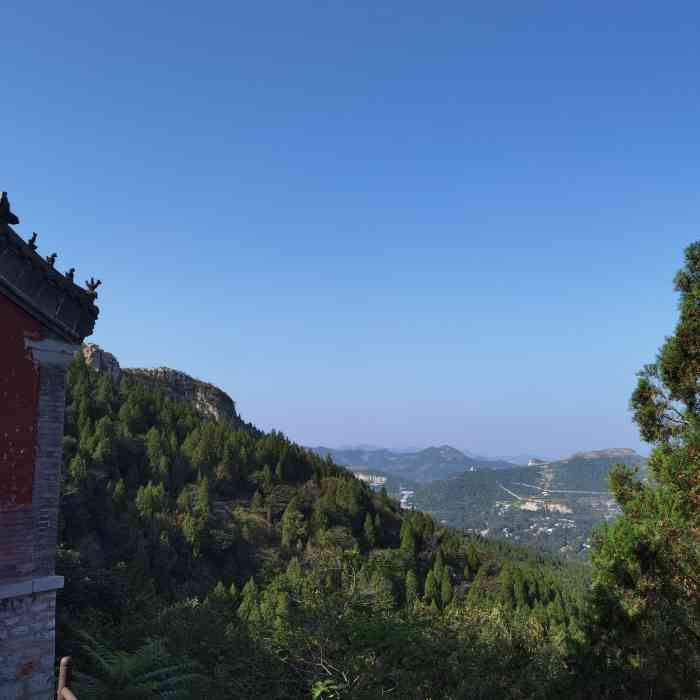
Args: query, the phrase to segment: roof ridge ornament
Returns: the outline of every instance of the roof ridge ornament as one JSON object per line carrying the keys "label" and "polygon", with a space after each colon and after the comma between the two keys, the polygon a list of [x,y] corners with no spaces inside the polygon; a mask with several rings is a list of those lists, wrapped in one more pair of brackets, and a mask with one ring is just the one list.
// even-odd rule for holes
{"label": "roof ridge ornament", "polygon": [[3,191],[0,197],[0,224],[16,225],[19,224],[19,219],[15,214],[11,212],[9,200],[7,196],[7,192]]}
{"label": "roof ridge ornament", "polygon": [[98,295],[96,290],[102,283],[100,279],[96,280],[92,277],[84,283],[85,284],[90,294],[96,299]]}
{"label": "roof ridge ornament", "polygon": [[28,245],[32,251],[36,251],[37,250],[37,246],[36,242],[38,235],[36,232],[33,232],[32,237],[27,241]]}
{"label": "roof ridge ornament", "polygon": [[57,252],[52,254],[46,257],[46,261],[51,269],[54,267],[57,256]]}

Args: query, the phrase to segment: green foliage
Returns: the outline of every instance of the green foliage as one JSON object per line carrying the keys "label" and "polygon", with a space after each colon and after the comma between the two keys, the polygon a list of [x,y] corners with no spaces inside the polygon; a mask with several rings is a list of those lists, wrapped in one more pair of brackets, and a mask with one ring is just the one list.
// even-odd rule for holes
{"label": "green foliage", "polygon": [[282,536],[281,543],[283,547],[289,548],[302,543],[307,530],[304,517],[298,509],[295,501],[291,501],[285,510],[282,519]]}
{"label": "green foliage", "polygon": [[[184,684],[162,689],[217,700],[317,698],[368,699],[385,696],[413,699],[563,697],[576,687],[574,651],[585,642],[581,612],[586,581],[580,570],[518,548],[451,531],[423,512],[404,513],[385,492],[373,493],[350,473],[288,441],[281,433],[264,434],[241,422],[204,421],[188,404],[174,402],[124,376],[115,383],[88,369],[79,357],[70,367],[67,397],[66,464],[79,460],[80,468],[63,470],[59,571],[66,573],[66,587],[59,595],[59,649],[74,654],[77,666],[102,684],[113,677],[112,662],[100,666],[74,629],[85,629],[104,637],[99,654],[131,668],[140,668],[158,638],[158,669],[177,666],[187,676],[197,663],[203,674],[194,691]],[[143,691],[138,685],[148,672],[135,671],[130,681],[113,681],[124,697]]]}
{"label": "green foliage", "polygon": [[367,513],[365,517],[363,529],[365,541],[369,549],[373,549],[377,542],[377,536],[375,527],[373,519],[371,513]]}
{"label": "green foliage", "polygon": [[440,594],[440,599],[443,606],[448,606],[452,602],[453,596],[453,587],[448,569],[447,568],[443,568],[442,572]]}
{"label": "green foliage", "polygon": [[195,672],[195,664],[185,659],[170,657],[160,640],[151,640],[132,653],[112,650],[111,646],[83,633],[85,657],[88,661],[90,672],[78,671],[75,676],[74,691],[79,697],[88,700],[114,700],[126,698],[135,700],[172,699],[191,699],[198,676]]}
{"label": "green foliage", "polygon": [[159,484],[155,486],[149,481],[146,485],[138,488],[136,496],[136,507],[141,517],[149,519],[154,517],[158,513],[162,512],[166,505],[166,498],[163,484]]}
{"label": "green foliage", "polygon": [[680,315],[674,334],[666,339],[654,363],[642,369],[630,404],[642,438],[655,445],[649,461],[651,480],[645,483],[636,478],[634,471],[621,466],[610,475],[611,488],[622,510],[622,517],[598,533],[593,554],[595,591],[591,634],[598,652],[622,677],[627,688],[661,697],[696,697],[700,692],[700,445],[700,313],[700,241],[686,248],[684,268],[676,275],[676,289],[680,294]]}

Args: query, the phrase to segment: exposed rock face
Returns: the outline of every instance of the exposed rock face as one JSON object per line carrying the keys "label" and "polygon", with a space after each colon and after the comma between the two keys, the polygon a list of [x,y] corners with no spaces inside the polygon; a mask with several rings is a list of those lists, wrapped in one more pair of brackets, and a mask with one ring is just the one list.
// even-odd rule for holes
{"label": "exposed rock face", "polygon": [[202,416],[217,419],[233,419],[237,418],[234,402],[230,396],[214,385],[195,379],[185,373],[165,367],[151,369],[137,368],[122,368],[114,355],[101,349],[98,345],[86,343],[81,350],[87,364],[97,370],[110,372],[116,381],[121,375],[163,391],[170,399],[190,402]]}
{"label": "exposed rock face", "polygon": [[611,448],[607,449],[575,453],[570,459],[593,459],[616,458],[621,458],[638,456],[634,450],[629,448]]}
{"label": "exposed rock face", "polygon": [[121,369],[119,363],[114,355],[101,349],[98,345],[90,343],[84,343],[82,347],[82,353],[87,365],[99,371],[107,371],[111,373],[114,380],[118,379],[121,373]]}
{"label": "exposed rock face", "polygon": [[166,395],[175,400],[187,401],[193,404],[197,411],[203,416],[218,419],[232,419],[237,417],[234,403],[230,396],[214,385],[195,379],[185,373],[165,367],[150,369],[137,368],[123,369],[123,374],[128,377],[165,391]]}

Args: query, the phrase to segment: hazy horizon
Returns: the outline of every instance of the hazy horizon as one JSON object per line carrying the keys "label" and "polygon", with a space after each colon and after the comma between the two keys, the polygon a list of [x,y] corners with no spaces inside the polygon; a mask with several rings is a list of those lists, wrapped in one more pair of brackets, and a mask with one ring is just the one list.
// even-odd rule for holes
{"label": "hazy horizon", "polygon": [[677,300],[671,284],[686,246],[700,235],[700,162],[697,22],[700,8],[606,6],[604,14],[582,5],[426,5],[422,3],[286,4],[171,3],[165,24],[161,7],[128,2],[117,5],[45,6],[11,3],[4,10],[5,93],[12,102],[0,118],[3,140],[0,188],[8,191],[24,237],[37,230],[40,254],[58,253],[59,269],[77,268],[76,279],[101,278],[96,341],[127,366],[171,366],[218,385],[234,398],[243,416],[265,429],[277,428],[301,444],[450,444],[488,455],[531,453],[546,457],[620,445],[644,451],[627,407],[637,370],[650,361],[675,324]]}
{"label": "hazy horizon", "polygon": [[[650,447],[644,444],[637,448],[624,445],[613,445],[583,448],[569,452],[560,452],[554,453],[548,450],[535,451],[529,450],[521,450],[507,454],[501,453],[486,453],[474,450],[468,446],[452,445],[447,445],[464,453],[487,458],[492,460],[514,458],[538,458],[552,460],[564,459],[580,452],[587,452],[618,448],[633,449],[642,456],[648,456]],[[364,449],[369,450],[388,450],[405,453],[419,452],[426,449],[444,447],[447,443],[431,443],[420,446],[416,445],[380,445],[357,443],[359,444],[341,444],[337,445],[323,444],[305,445],[310,448],[325,448],[339,450]]]}

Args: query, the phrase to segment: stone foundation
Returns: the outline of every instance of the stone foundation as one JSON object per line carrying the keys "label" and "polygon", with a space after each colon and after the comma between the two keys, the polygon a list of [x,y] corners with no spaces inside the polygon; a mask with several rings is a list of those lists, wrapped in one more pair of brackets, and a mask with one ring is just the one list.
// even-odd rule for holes
{"label": "stone foundation", "polygon": [[55,606],[56,594],[54,590],[9,598],[0,600],[0,700],[49,700],[55,697],[54,678],[55,648]]}

